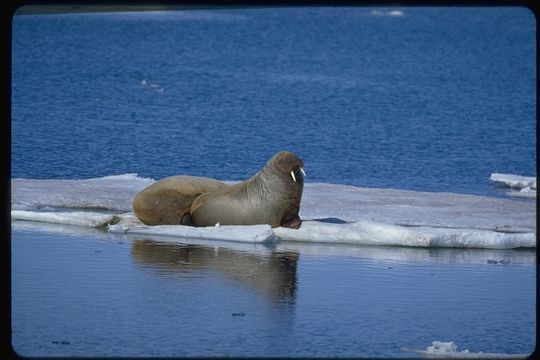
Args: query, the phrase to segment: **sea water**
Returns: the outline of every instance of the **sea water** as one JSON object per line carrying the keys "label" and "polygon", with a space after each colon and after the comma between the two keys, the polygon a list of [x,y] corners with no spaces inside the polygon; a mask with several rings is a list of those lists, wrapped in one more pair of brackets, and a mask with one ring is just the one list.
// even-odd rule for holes
{"label": "sea water", "polygon": [[[535,176],[536,23],[533,14],[523,8],[288,8],[14,16],[12,27],[12,178],[51,180],[54,190],[65,180],[99,178],[131,172],[152,180],[179,173],[240,181],[254,174],[276,152],[287,148],[304,159],[308,182],[382,188],[388,198],[394,189],[415,190],[414,199],[422,198],[422,191],[482,195],[477,201],[486,203],[485,196],[504,198],[504,209],[516,207],[527,214],[526,225],[534,224],[534,200],[509,198],[489,178],[495,173]],[[292,242],[244,244],[176,239],[16,220],[12,224],[12,344],[18,353],[31,356],[104,355],[215,356],[411,356],[403,348],[431,351],[429,347],[436,340],[476,353],[527,354],[535,348],[535,251],[388,247]],[[317,203],[312,201],[306,208],[317,216]],[[341,220],[349,212],[335,205]],[[432,216],[429,206],[415,214]],[[376,216],[390,216],[379,205]],[[464,226],[464,216],[449,219]],[[109,189],[113,204],[118,194]]]}
{"label": "sea water", "polygon": [[407,8],[392,16],[382,9],[362,8],[283,8],[271,9],[14,16],[12,30],[12,177],[48,179],[85,178],[130,173],[157,179],[174,174],[186,174],[241,181],[255,173],[276,151],[292,150],[304,160],[309,181],[418,190],[496,195],[489,178],[493,172],[535,176],[536,47],[534,15],[525,8]]}
{"label": "sea water", "polygon": [[138,235],[108,235],[67,226],[32,227],[29,223],[18,228],[13,237],[12,312],[12,335],[14,348],[20,355],[35,356],[317,356],[409,357],[414,355],[401,349],[426,349],[433,341],[454,342],[462,349],[502,354],[531,353],[535,344],[535,252],[526,250],[434,249],[294,243],[282,243],[275,245],[178,242]]}

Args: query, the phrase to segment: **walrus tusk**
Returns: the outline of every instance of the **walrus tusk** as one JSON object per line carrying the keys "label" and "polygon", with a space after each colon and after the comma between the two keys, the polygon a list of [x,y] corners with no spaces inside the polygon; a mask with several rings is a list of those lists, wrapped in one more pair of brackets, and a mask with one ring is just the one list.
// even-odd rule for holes
{"label": "walrus tusk", "polygon": [[291,171],[291,175],[294,182],[296,182],[296,179],[293,171]]}
{"label": "walrus tusk", "polygon": [[300,170],[305,178],[306,174],[303,168],[301,167],[300,166]]}

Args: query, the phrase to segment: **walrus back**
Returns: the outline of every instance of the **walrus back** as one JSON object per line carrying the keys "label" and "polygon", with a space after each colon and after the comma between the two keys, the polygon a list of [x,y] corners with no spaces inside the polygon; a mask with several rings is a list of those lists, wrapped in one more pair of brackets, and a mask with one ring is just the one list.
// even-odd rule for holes
{"label": "walrus back", "polygon": [[217,191],[228,187],[228,185],[215,179],[201,177],[187,176],[173,176],[161,180],[144,189],[135,196],[133,203],[133,210],[136,216],[144,223],[148,225],[176,225],[180,224],[191,225],[190,221],[182,221],[185,215],[190,213],[192,203],[198,196],[204,193]]}

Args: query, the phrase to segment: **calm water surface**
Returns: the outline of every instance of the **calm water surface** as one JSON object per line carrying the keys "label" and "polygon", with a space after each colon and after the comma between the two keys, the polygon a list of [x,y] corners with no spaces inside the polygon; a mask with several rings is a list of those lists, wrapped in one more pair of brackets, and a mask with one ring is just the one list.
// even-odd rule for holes
{"label": "calm water surface", "polygon": [[[83,234],[79,229],[54,231],[52,224],[48,230],[37,232],[30,226],[13,232],[13,309],[13,343],[15,350],[24,355],[128,356],[133,355],[198,356],[411,356],[400,347],[425,349],[433,340],[454,341],[460,348],[475,351],[510,353],[530,353],[535,346],[535,252],[373,247],[319,246],[315,244],[239,245],[242,249],[226,243],[202,245],[171,243],[165,239],[114,236],[99,232]],[[508,264],[490,264],[486,260],[510,260]]]}

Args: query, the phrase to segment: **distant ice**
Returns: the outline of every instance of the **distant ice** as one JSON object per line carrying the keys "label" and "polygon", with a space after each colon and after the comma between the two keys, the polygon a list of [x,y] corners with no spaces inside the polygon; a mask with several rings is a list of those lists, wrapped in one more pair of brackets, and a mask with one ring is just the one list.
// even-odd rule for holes
{"label": "distant ice", "polygon": [[371,14],[377,16],[403,16],[404,14],[403,12],[399,10],[383,11],[375,9],[376,10],[372,10]]}
{"label": "distant ice", "polygon": [[500,186],[509,188],[512,190],[506,194],[511,196],[522,197],[529,197],[536,198],[536,177],[531,177],[509,174],[494,173],[490,175],[490,179]]}
{"label": "distant ice", "polygon": [[447,342],[437,341],[433,341],[431,345],[424,350],[419,350],[404,348],[401,350],[403,351],[426,355],[429,357],[446,358],[505,358],[520,359],[528,357],[531,354],[513,354],[481,352],[472,352],[467,349],[459,351],[457,345],[453,341]]}
{"label": "distant ice", "polygon": [[143,79],[140,84],[149,89],[157,92],[162,93],[164,92],[164,88],[157,84],[148,82],[146,79]]}
{"label": "distant ice", "polygon": [[536,177],[529,177],[517,175],[496,173],[490,175],[490,180],[501,184],[508,187],[513,188],[521,189],[526,188],[536,189]]}
{"label": "distant ice", "polygon": [[535,202],[525,202],[506,199],[448,193],[434,193],[389,189],[363,188],[352,186],[318,183],[305,183],[300,213],[303,223],[300,229],[271,228],[267,225],[245,226],[226,226],[199,228],[178,225],[170,226],[145,226],[132,214],[131,204],[136,193],[155,181],[139,177],[135,173],[82,180],[44,180],[12,179],[12,219],[104,228],[113,233],[160,235],[179,238],[212,239],[258,243],[263,242],[303,242],[360,245],[389,245],[423,247],[442,247],[504,249],[523,247],[536,248]]}

